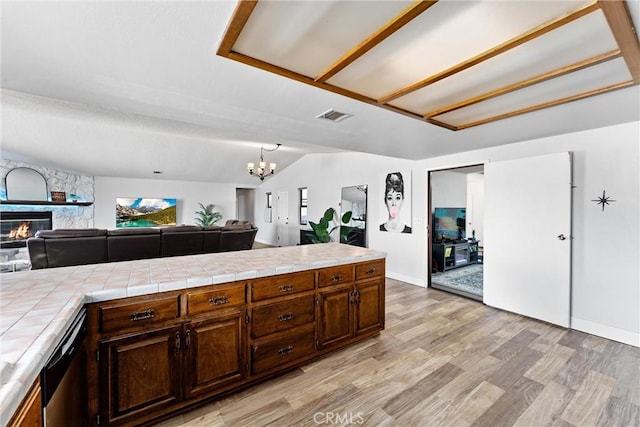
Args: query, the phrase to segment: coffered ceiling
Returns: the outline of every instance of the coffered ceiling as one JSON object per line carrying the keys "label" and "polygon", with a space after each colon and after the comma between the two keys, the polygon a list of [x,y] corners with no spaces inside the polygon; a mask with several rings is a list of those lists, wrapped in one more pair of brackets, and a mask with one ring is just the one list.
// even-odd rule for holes
{"label": "coffered ceiling", "polygon": [[[416,160],[640,120],[639,88],[636,84],[594,96],[577,96],[637,80],[637,71],[628,65],[628,52],[604,9],[611,3],[628,36],[627,4],[633,24],[639,25],[639,1],[596,3],[559,0],[476,1],[444,0],[432,4],[401,1],[266,1],[249,8],[234,1],[2,1],[0,36],[2,124],[0,144],[1,156],[97,176],[227,182],[249,187],[260,182],[246,173],[246,163],[258,161],[261,146],[284,145],[264,158],[282,170],[307,153],[353,151]],[[475,122],[571,97],[579,99],[467,128]],[[351,115],[339,122],[315,118],[331,109]],[[550,28],[549,32],[528,38],[533,28]],[[567,25],[548,24],[559,20]]]}
{"label": "coffered ceiling", "polygon": [[453,130],[459,130],[640,84],[640,46],[625,2],[605,0],[551,1],[480,1],[445,1],[405,2],[327,1],[321,4],[309,2],[239,1],[217,54],[287,77]]}

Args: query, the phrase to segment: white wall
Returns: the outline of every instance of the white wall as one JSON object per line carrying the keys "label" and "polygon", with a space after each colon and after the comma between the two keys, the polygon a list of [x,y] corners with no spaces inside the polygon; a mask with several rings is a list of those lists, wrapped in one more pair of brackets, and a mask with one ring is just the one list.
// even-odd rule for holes
{"label": "white wall", "polygon": [[448,171],[439,171],[431,173],[431,187],[432,207],[455,208],[459,208],[466,207],[467,203],[467,174],[458,172]]}
{"label": "white wall", "polygon": [[[487,149],[413,162],[405,160],[357,153],[323,154],[308,155],[264,183],[257,192],[257,212],[264,211],[265,191],[288,190],[290,215],[296,219],[297,187],[309,187],[309,218],[316,221],[328,206],[338,209],[341,187],[362,184],[369,184],[369,199],[368,246],[387,252],[387,276],[424,286],[427,280],[426,190],[427,171],[565,151],[574,152],[573,236],[572,277],[572,328],[640,346],[640,257],[639,158],[640,122],[634,122],[615,126],[551,137]],[[378,231],[377,227],[383,220],[381,187],[383,172],[404,168],[413,170],[412,201],[413,233],[409,235],[398,235]],[[268,243],[275,242],[275,224],[259,223],[258,240]],[[592,200],[601,195],[604,189],[616,201],[602,211]],[[299,226],[292,221],[289,227],[293,242],[297,242]],[[485,248],[485,255],[490,257],[490,248]]]}
{"label": "white wall", "polygon": [[[275,194],[283,190],[288,191],[289,224],[288,229],[289,242],[293,245],[299,243],[299,230],[309,228],[298,224],[298,187],[308,187],[308,206],[309,220],[317,222],[327,208],[332,207],[340,213],[341,188],[358,185],[368,185],[368,208],[367,237],[368,247],[387,251],[388,275],[397,279],[424,286],[426,274],[426,266],[415,261],[416,257],[425,257],[426,251],[425,243],[426,225],[424,218],[424,195],[426,185],[423,169],[417,170],[412,167],[418,162],[360,153],[337,153],[335,154],[314,154],[304,156],[286,169],[267,179],[257,191],[256,198],[256,212],[264,212],[267,192]],[[412,170],[412,234],[381,232],[377,227],[387,219],[387,211],[384,204],[384,180],[387,173],[398,170],[403,171]],[[259,230],[256,239],[262,243],[276,244],[276,220],[268,224],[256,215],[256,219]],[[338,239],[337,229],[333,239]],[[278,211],[274,205],[274,212]]]}
{"label": "white wall", "polygon": [[480,245],[483,245],[484,239],[484,175],[479,173],[472,173],[467,175],[467,210],[466,237],[471,238],[475,230],[475,238],[480,241]]}
{"label": "white wall", "polygon": [[221,226],[228,219],[234,219],[236,215],[236,184],[227,184],[147,179],[148,180],[109,177],[95,177],[95,227],[111,229],[115,228],[115,198],[123,197],[177,198],[177,224],[194,224],[195,212],[200,209],[198,203],[208,204],[213,203],[216,210],[222,214],[222,219],[216,223]]}
{"label": "white wall", "polygon": [[[444,167],[511,159],[564,151],[573,151],[573,173],[575,189],[573,194],[572,313],[571,322],[572,328],[640,346],[640,278],[639,261],[640,257],[639,158],[640,122],[634,122],[615,126],[551,137],[515,144],[427,160],[422,163],[429,169],[440,169]],[[591,201],[602,195],[603,189],[616,201],[602,211],[600,206]],[[490,248],[485,247],[485,256],[490,256]]]}

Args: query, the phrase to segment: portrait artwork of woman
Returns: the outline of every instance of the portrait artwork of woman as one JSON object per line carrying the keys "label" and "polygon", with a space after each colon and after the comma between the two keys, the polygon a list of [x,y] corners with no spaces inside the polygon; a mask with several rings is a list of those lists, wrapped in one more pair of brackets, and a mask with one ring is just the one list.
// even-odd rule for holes
{"label": "portrait artwork of woman", "polygon": [[388,214],[388,220],[380,225],[380,231],[404,233],[411,233],[411,227],[405,224],[400,218],[401,208],[405,199],[405,187],[403,178],[401,172],[393,172],[386,175],[385,185],[384,200]]}

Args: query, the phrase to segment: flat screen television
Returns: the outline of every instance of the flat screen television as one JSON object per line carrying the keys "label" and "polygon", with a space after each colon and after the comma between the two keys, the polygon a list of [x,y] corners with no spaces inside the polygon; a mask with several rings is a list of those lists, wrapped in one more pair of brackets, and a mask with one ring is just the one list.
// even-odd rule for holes
{"label": "flat screen television", "polygon": [[466,208],[452,208],[436,207],[434,210],[434,216],[433,227],[434,231],[433,238],[434,242],[453,241],[467,238],[466,237],[465,225],[466,221]]}

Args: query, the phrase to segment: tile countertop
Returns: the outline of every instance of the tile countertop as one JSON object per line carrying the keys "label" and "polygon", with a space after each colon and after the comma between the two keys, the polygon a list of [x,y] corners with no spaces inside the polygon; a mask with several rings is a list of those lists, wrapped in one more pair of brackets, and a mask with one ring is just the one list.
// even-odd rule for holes
{"label": "tile countertop", "polygon": [[286,247],[130,261],[7,273],[0,275],[0,425],[5,426],[74,318],[85,303],[104,301],[118,298],[169,291],[306,270],[387,257],[384,252],[336,243]]}

